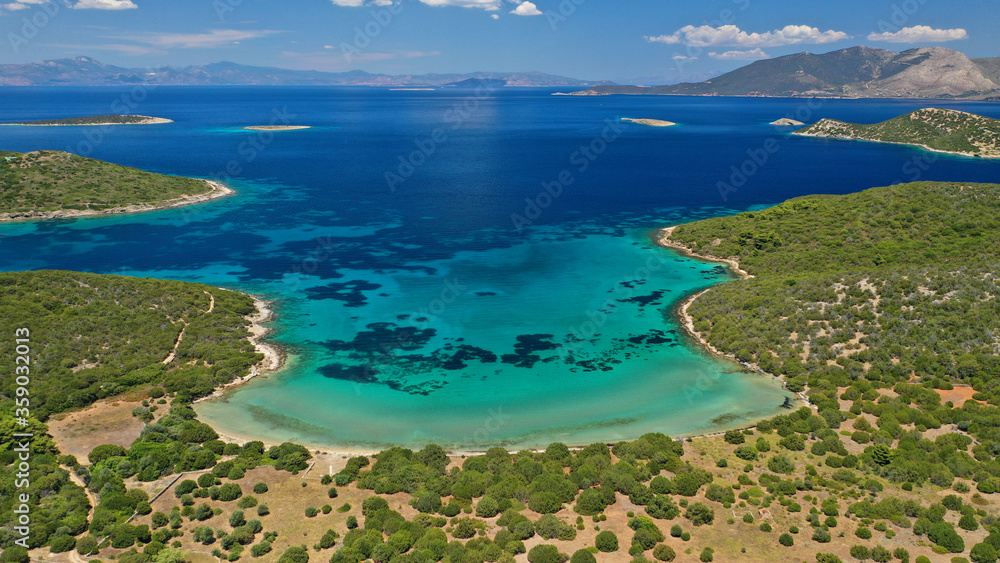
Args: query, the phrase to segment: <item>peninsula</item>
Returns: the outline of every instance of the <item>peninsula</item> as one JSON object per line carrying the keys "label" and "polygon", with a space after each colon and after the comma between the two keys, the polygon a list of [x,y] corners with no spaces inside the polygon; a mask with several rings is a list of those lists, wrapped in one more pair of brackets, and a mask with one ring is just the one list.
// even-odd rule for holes
{"label": "peninsula", "polygon": [[1000,121],[974,114],[951,109],[925,108],[882,123],[870,124],[856,124],[827,119],[823,119],[815,124],[794,132],[795,135],[911,145],[934,151],[983,158],[1000,158]]}
{"label": "peninsula", "polygon": [[806,124],[805,123],[794,119],[788,118],[781,118],[777,120],[770,123],[771,125],[778,126],[795,126],[800,127]]}
{"label": "peninsula", "polygon": [[201,203],[233,194],[233,190],[216,181],[163,175],[57,151],[39,151],[24,153],[0,151],[0,221],[35,220],[143,212]]}
{"label": "peninsula", "polygon": [[114,114],[112,115],[105,115],[71,118],[10,123],[6,123],[2,125],[35,126],[99,126],[122,125],[144,125],[174,123],[172,120],[163,118],[138,115],[122,115]]}
{"label": "peninsula", "polygon": [[668,127],[676,125],[676,123],[664,120],[640,118],[621,118],[621,121],[654,127]]}

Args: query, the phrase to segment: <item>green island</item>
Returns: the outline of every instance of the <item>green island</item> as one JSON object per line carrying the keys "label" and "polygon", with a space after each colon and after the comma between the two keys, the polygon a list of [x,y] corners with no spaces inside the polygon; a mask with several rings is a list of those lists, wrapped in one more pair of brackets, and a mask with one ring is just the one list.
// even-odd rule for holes
{"label": "green island", "polygon": [[855,124],[826,119],[794,132],[795,135],[868,141],[919,146],[933,151],[985,158],[1000,158],[1000,121],[970,113],[954,110],[935,108],[925,108],[885,122],[873,124]]}
{"label": "green island", "polygon": [[0,221],[44,219],[141,212],[193,204],[231,195],[234,191],[218,182],[158,174],[59,151],[38,151],[26,153],[0,151]]}
{"label": "green island", "polygon": [[84,117],[55,119],[49,120],[41,120],[2,124],[5,125],[34,126],[97,126],[120,125],[142,125],[174,123],[169,119],[148,116],[111,114],[111,115],[88,116]]}
{"label": "green island", "polygon": [[[77,348],[54,356],[64,363],[33,375],[41,396],[30,421],[46,493],[29,538],[35,556],[72,552],[128,563],[228,560],[358,563],[675,561],[957,562],[994,563],[999,559],[1000,423],[996,322],[1000,315],[997,256],[1000,246],[1000,185],[928,182],[871,189],[854,195],[798,197],[773,208],[673,227],[660,242],[712,260],[730,260],[745,278],[713,287],[685,303],[680,315],[704,343],[764,371],[785,376],[788,386],[807,395],[811,405],[758,423],[757,427],[683,440],[650,433],[636,440],[574,448],[555,442],[542,451],[449,453],[432,444],[417,450],[396,447],[376,454],[312,451],[294,444],[234,443],[197,420],[189,402],[212,388],[199,379],[216,370],[213,385],[241,375],[258,358],[247,345],[245,316],[254,308],[248,297],[194,284],[58,272],[5,274],[3,308],[26,307],[14,320],[30,319],[38,340]],[[102,339],[74,344],[68,336],[85,332],[80,307],[108,312],[98,323],[126,322],[112,302],[130,294],[150,310],[145,331],[135,326],[111,333],[155,339],[105,361]],[[92,434],[67,432],[67,421],[92,411],[49,414],[84,406],[97,401],[131,414],[133,434],[115,443],[96,443]],[[18,431],[10,389],[4,388],[0,412],[3,468],[0,490],[10,490],[16,465],[12,434]],[[195,321],[221,314],[204,329],[217,339],[184,349],[163,369],[155,365],[181,329],[173,320]],[[88,395],[62,391],[89,372]],[[169,305],[154,291],[143,284],[167,284],[173,291]],[[18,538],[9,525],[0,528],[0,545],[9,546]],[[23,294],[9,299],[10,286],[24,285]],[[15,545],[10,561],[28,554]],[[212,314],[206,291],[217,300]]]}

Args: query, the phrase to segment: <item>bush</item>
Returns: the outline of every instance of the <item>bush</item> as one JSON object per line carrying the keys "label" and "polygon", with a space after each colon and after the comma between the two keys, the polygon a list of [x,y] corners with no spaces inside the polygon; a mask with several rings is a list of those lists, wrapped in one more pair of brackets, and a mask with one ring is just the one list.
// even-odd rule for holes
{"label": "bush", "polygon": [[530,563],[563,563],[570,558],[561,552],[555,546],[542,544],[534,547],[528,553],[527,558]]}
{"label": "bush", "polygon": [[714,551],[711,547],[707,547],[703,549],[700,555],[700,561],[707,563],[714,561]]}
{"label": "bush", "polygon": [[256,544],[251,547],[251,555],[256,558],[259,558],[268,553],[272,550],[272,546],[270,542],[266,541],[263,541],[257,544]]}
{"label": "bush", "polygon": [[77,552],[82,555],[88,555],[96,551],[98,543],[94,537],[87,535],[76,540],[76,546],[75,548]]}
{"label": "bush", "polygon": [[4,549],[4,550],[0,556],[0,562],[7,563],[30,563],[30,557],[27,550],[25,548],[18,546],[12,546]]}
{"label": "bush", "polygon": [[832,539],[830,532],[821,528],[815,528],[812,538],[814,542],[821,543],[830,543]]}
{"label": "bush", "polygon": [[596,548],[601,552],[608,553],[616,551],[619,549],[619,540],[614,532],[605,530],[601,532],[596,536],[595,543]]}
{"label": "bush", "polygon": [[597,561],[593,554],[588,551],[584,549],[582,549],[575,552],[570,560],[570,563],[597,563]]}
{"label": "bush", "polygon": [[794,546],[794,541],[793,537],[788,533],[783,533],[779,538],[779,542],[782,546],[789,547]]}
{"label": "bush", "polygon": [[235,483],[228,483],[223,485],[219,489],[219,500],[225,502],[233,501],[241,497],[243,494],[241,487]]}
{"label": "bush", "polygon": [[970,552],[970,559],[975,563],[996,563],[1000,555],[995,547],[988,543],[981,543],[974,545]]}
{"label": "bush", "polygon": [[850,548],[850,555],[854,558],[863,561],[869,559],[870,555],[870,551],[868,547],[861,545],[855,545]]}
{"label": "bush", "polygon": [[724,439],[727,443],[735,445],[743,444],[745,441],[745,435],[741,431],[735,430],[730,430],[725,433]]}
{"label": "bush", "polygon": [[252,496],[248,495],[241,498],[237,504],[238,508],[251,508],[257,506],[258,500]]}
{"label": "bush", "polygon": [[304,512],[306,517],[308,518],[312,518],[318,515],[318,510],[314,507],[307,507]]}
{"label": "bush", "polygon": [[676,524],[675,524],[671,527],[670,534],[671,536],[676,538],[681,537],[683,531],[680,525]]}
{"label": "bush", "polygon": [[714,522],[714,511],[702,503],[695,503],[690,505],[685,513],[685,517],[692,521],[695,526],[710,525]]}
{"label": "bush", "polygon": [[773,472],[781,474],[791,474],[795,469],[795,465],[787,456],[782,454],[783,455],[777,455],[768,460],[767,466]]}
{"label": "bush", "polygon": [[308,563],[309,559],[309,555],[304,546],[300,547],[296,546],[287,549],[278,560],[278,563]]}
{"label": "bush", "polygon": [[262,494],[267,493],[269,489],[267,484],[263,482],[257,482],[253,487],[253,492],[256,494]]}
{"label": "bush", "polygon": [[75,538],[67,534],[67,535],[58,536],[51,541],[50,546],[50,551],[54,553],[60,553],[69,551],[75,548],[76,542]]}
{"label": "bush", "polygon": [[929,540],[953,553],[960,553],[965,550],[964,541],[949,524],[942,522],[937,522],[931,526],[927,534]]}
{"label": "bush", "polygon": [[476,515],[482,518],[492,518],[500,513],[500,507],[498,502],[490,495],[486,495],[479,501],[476,507]]}
{"label": "bush", "polygon": [[859,526],[855,531],[856,536],[861,539],[867,540],[872,538],[872,533],[870,529],[863,526]]}
{"label": "bush", "polygon": [[653,557],[658,560],[668,562],[673,561],[676,557],[676,553],[671,547],[664,544],[659,544],[654,548]]}
{"label": "bush", "polygon": [[271,512],[269,512],[269,508],[267,504],[261,504],[257,506],[257,515],[262,517],[267,515]]}
{"label": "bush", "polygon": [[336,488],[337,487],[331,487],[327,492],[328,498],[334,499],[333,498],[338,498],[338,492]]}

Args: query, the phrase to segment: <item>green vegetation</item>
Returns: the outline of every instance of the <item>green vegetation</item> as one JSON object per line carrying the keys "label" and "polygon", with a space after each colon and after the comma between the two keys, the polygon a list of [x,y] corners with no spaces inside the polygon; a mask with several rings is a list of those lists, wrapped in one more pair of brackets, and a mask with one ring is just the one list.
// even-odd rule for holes
{"label": "green vegetation", "polygon": [[111,114],[109,115],[88,116],[84,117],[32,121],[13,123],[9,125],[32,125],[36,126],[51,125],[76,126],[112,124],[144,124],[152,122],[170,122],[159,118],[152,118],[148,116],[132,115]]}
{"label": "green vegetation", "polygon": [[40,151],[23,153],[0,151],[0,213],[24,214],[65,210],[98,212],[106,209],[136,205],[155,205],[186,196],[209,194],[209,187],[204,180],[163,175],[82,157],[59,151]]}
{"label": "green vegetation", "polygon": [[[255,310],[252,297],[206,285],[172,281],[57,271],[0,273],[0,316],[11,326],[29,328],[32,336],[31,414],[44,422],[51,414],[86,407],[98,399],[114,396],[135,387],[155,385],[175,394],[181,403],[212,393],[213,388],[248,374],[250,367],[262,359],[248,340],[249,321],[244,318]],[[14,338],[0,340],[0,357],[15,358]],[[16,384],[14,378],[4,378],[0,384],[1,395],[12,398]],[[164,364],[182,332],[184,336],[170,362]]]}
{"label": "green vegetation", "polygon": [[1000,158],[1000,121],[962,111],[934,108],[926,108],[885,122],[874,124],[853,124],[827,119],[794,132],[798,135],[863,140],[924,146],[934,150],[993,158]]}

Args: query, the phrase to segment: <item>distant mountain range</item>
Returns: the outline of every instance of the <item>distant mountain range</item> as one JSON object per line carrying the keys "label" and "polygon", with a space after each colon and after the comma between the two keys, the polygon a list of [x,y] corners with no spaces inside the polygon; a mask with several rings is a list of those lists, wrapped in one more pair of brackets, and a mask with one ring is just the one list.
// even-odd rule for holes
{"label": "distant mountain range", "polygon": [[147,69],[127,68],[109,65],[88,57],[79,57],[24,64],[0,65],[0,86],[106,86],[151,83],[163,85],[295,85],[340,86],[423,87],[482,85],[517,87],[560,87],[583,88],[600,84],[614,84],[609,82],[590,82],[536,72],[512,73],[425,74],[396,76],[355,71],[336,73],[249,66],[228,62],[196,66]]}
{"label": "distant mountain range", "polygon": [[572,95],[605,95],[614,94],[791,97],[902,98],[951,98],[982,99],[1000,95],[1000,58],[971,59],[961,52],[943,48],[918,48],[898,53],[886,50],[860,46],[822,54],[802,53],[758,61],[736,70],[704,82],[652,87],[624,86],[600,86],[577,92]]}

